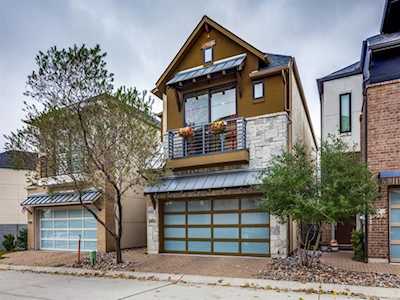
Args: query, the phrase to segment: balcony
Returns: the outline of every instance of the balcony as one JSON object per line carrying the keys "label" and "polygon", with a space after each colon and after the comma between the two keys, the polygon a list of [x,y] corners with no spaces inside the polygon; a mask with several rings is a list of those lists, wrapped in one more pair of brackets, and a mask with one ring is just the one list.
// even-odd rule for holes
{"label": "balcony", "polygon": [[178,129],[172,130],[168,132],[168,161],[167,165],[171,168],[178,168],[199,167],[227,163],[231,163],[248,162],[248,152],[246,149],[246,120],[242,118],[224,120],[224,125],[221,130],[216,131],[212,123],[195,126],[191,126],[191,134],[185,137],[180,133]]}

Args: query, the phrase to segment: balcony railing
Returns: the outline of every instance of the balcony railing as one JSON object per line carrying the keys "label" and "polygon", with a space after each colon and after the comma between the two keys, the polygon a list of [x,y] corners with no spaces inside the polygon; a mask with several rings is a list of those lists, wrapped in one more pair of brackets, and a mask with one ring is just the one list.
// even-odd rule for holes
{"label": "balcony railing", "polygon": [[189,137],[182,137],[178,130],[172,130],[168,132],[168,155],[169,159],[181,158],[215,153],[219,153],[246,149],[246,120],[242,118],[236,118],[234,119],[226,120],[223,132],[215,132],[212,127],[212,123],[195,126],[191,126],[193,134]]}

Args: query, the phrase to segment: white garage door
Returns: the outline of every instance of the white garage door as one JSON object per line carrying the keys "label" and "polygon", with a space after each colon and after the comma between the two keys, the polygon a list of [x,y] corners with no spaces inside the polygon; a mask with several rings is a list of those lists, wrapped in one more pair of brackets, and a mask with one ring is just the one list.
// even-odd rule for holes
{"label": "white garage door", "polygon": [[40,210],[40,249],[47,250],[77,251],[79,237],[81,240],[81,251],[87,251],[96,250],[97,239],[96,238],[96,231],[97,223],[94,217],[89,212],[82,208],[73,208],[53,209],[49,208]]}

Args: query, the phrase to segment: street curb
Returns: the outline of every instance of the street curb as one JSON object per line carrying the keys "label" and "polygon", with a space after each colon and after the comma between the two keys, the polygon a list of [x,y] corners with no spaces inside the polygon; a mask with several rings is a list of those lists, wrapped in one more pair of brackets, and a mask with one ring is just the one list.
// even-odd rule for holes
{"label": "street curb", "polygon": [[93,277],[102,277],[128,279],[144,280],[159,281],[177,283],[236,287],[283,291],[302,292],[318,294],[331,294],[364,297],[370,297],[390,299],[400,299],[399,293],[399,289],[393,288],[369,287],[349,285],[309,283],[304,283],[293,281],[285,281],[261,279],[222,277],[192,275],[161,273],[142,272],[120,271],[103,271],[84,269],[60,267],[50,267],[28,266],[12,265],[0,264],[0,271],[12,270],[39,273],[80,276]]}

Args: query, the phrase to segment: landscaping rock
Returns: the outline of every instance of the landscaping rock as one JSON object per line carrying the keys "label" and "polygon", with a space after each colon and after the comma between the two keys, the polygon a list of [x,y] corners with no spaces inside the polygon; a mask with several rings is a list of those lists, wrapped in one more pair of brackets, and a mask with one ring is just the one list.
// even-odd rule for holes
{"label": "landscaping rock", "polygon": [[89,256],[83,257],[80,264],[76,263],[70,265],[75,268],[81,268],[97,270],[106,271],[135,271],[135,262],[131,261],[125,261],[119,264],[116,264],[116,260],[115,253],[104,253],[98,252],[96,255],[96,264],[92,266],[90,262]]}
{"label": "landscaping rock", "polygon": [[259,278],[277,280],[284,280],[306,282],[327,283],[338,284],[355,285],[379,287],[383,287],[400,288],[400,275],[382,273],[362,272],[348,271],[321,263],[317,263],[310,267],[300,266],[294,257],[290,257],[288,258],[272,259],[272,263],[264,270],[259,273]]}

